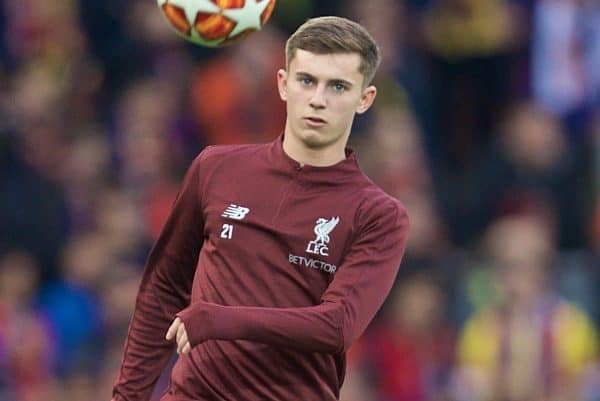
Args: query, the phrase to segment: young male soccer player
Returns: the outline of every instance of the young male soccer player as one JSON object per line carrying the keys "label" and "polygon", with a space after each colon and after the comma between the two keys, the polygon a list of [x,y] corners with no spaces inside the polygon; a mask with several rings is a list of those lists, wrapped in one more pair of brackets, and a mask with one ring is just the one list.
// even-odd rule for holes
{"label": "young male soccer player", "polygon": [[164,401],[323,401],[336,400],[345,375],[345,352],[364,330],[387,296],[396,275],[407,240],[408,222],[404,207],[377,187],[361,173],[352,151],[345,149],[355,114],[367,111],[376,96],[376,87],[369,85],[379,62],[378,48],[371,37],[359,24],[335,16],[309,19],[289,39],[286,46],[287,69],[277,73],[280,96],[287,104],[287,118],[283,134],[270,144],[207,147],[191,165],[170,216],[149,257],[140,288],[113,397],[115,401],[148,400],[156,381],[177,346],[178,357]]}

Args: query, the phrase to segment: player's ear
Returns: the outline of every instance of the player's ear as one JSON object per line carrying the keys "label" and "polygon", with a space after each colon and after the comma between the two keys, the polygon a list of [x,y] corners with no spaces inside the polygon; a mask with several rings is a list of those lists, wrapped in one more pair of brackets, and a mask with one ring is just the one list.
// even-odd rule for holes
{"label": "player's ear", "polygon": [[279,69],[277,73],[277,80],[280,97],[283,101],[287,101],[287,79],[288,75],[286,70],[282,69]]}
{"label": "player's ear", "polygon": [[366,88],[362,92],[359,104],[356,109],[356,113],[361,114],[365,112],[370,108],[374,101],[377,94],[377,87],[371,85]]}

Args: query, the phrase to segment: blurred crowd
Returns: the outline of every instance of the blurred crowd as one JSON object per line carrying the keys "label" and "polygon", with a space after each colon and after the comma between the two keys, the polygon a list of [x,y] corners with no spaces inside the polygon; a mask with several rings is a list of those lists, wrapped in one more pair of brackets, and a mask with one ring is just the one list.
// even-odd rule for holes
{"label": "blurred crowd", "polygon": [[[373,180],[406,205],[413,225],[401,272],[384,307],[350,353],[342,401],[600,401],[599,327],[600,321],[600,12],[599,0],[278,0],[273,18],[263,30],[228,48],[210,49],[190,45],[171,31],[152,0],[0,0],[0,401],[109,400],[142,271],[149,250],[166,217],[188,164],[207,144],[265,142],[282,132],[285,108],[276,92],[275,71],[283,65],[285,37],[308,17],[335,14],[361,21],[380,42],[384,60],[376,80],[380,93],[374,109],[356,121],[351,141],[363,169]],[[166,384],[164,374],[157,387],[155,401]]]}

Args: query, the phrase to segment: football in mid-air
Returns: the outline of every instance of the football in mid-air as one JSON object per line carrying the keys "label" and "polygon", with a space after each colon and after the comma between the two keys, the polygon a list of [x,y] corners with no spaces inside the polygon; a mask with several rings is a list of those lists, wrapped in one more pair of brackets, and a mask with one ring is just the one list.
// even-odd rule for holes
{"label": "football in mid-air", "polygon": [[276,0],[157,0],[159,6],[170,25],[187,40],[203,46],[216,47],[230,44],[244,37],[248,34],[261,29],[270,17],[275,6]]}

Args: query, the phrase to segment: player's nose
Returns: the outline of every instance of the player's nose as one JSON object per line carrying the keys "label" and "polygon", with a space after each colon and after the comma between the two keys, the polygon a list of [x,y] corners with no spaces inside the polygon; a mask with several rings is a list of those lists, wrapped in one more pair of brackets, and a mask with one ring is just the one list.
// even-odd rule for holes
{"label": "player's nose", "polygon": [[326,105],[325,92],[325,88],[319,85],[315,89],[310,99],[310,106],[317,109],[321,109],[325,107]]}

